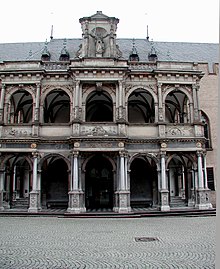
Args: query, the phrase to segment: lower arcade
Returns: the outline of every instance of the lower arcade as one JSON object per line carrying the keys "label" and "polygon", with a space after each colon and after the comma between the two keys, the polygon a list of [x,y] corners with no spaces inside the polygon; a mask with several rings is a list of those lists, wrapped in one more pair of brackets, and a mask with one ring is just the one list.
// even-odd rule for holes
{"label": "lower arcade", "polygon": [[23,200],[23,206],[30,212],[38,212],[44,209],[61,208],[65,209],[70,213],[81,213],[89,210],[106,209],[121,213],[128,213],[134,208],[152,208],[163,211],[169,211],[174,206],[203,209],[213,208],[209,198],[209,191],[207,183],[206,166],[206,155],[198,141],[193,150],[189,151],[187,147],[177,150],[165,142],[156,145],[150,149],[148,144],[129,144],[118,142],[97,143],[75,142],[72,148],[57,144],[46,150],[42,146],[35,144],[24,150],[6,150],[2,149],[0,177],[0,210],[17,207]]}

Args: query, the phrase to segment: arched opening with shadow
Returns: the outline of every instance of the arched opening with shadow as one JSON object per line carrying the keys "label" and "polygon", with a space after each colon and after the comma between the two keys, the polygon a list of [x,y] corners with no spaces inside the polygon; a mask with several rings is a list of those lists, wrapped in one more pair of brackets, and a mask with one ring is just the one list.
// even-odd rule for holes
{"label": "arched opening with shadow", "polygon": [[70,99],[67,93],[61,89],[57,89],[52,91],[46,96],[44,103],[43,110],[44,108],[44,123],[68,123],[70,120]]}
{"label": "arched opening with shadow", "polygon": [[54,207],[59,208],[67,208],[68,206],[68,191],[69,187],[68,180],[68,167],[66,162],[61,158],[57,156],[51,156],[44,160],[42,167],[41,183],[42,187],[41,186],[42,192],[41,196],[42,200],[42,205],[43,207],[52,208]]}
{"label": "arched opening with shadow", "polygon": [[111,96],[105,91],[101,90],[98,90],[91,92],[87,98],[86,103],[86,121],[89,122],[112,122],[113,120],[113,104]]}
{"label": "arched opening with shadow", "polygon": [[178,90],[173,90],[173,91],[169,93],[166,97],[165,104],[165,114],[166,122],[173,123],[190,123],[190,111],[189,100],[186,94],[185,93]]}
{"label": "arched opening with shadow", "polygon": [[85,189],[85,200],[86,208],[88,209],[109,208],[113,209],[113,174],[112,169],[113,171],[112,165],[108,159],[101,154],[97,154],[91,158],[88,162],[86,166]]}
{"label": "arched opening with shadow", "polygon": [[28,91],[24,90],[19,90],[12,94],[12,95],[9,102],[9,108],[8,123],[16,124],[25,123],[31,123],[32,121],[33,107],[33,100],[31,95]]}
{"label": "arched opening with shadow", "polygon": [[195,189],[196,185],[195,180],[195,171],[193,168],[193,164],[191,159],[187,156],[175,154],[170,157],[170,158],[167,169],[168,177],[168,186],[170,198],[171,206],[173,204],[178,206],[178,203],[183,206],[188,204],[190,200],[195,199],[195,194],[196,196]]}
{"label": "arched opening with shadow", "polygon": [[137,89],[131,93],[128,99],[128,121],[131,123],[154,123],[155,121],[155,113],[154,100],[152,96],[149,92],[144,89]]}
{"label": "arched opening with shadow", "polygon": [[206,149],[211,149],[212,147],[211,138],[210,123],[208,116],[202,111],[201,114],[201,119],[204,126],[204,136],[206,140],[205,145]]}
{"label": "arched opening with shadow", "polygon": [[158,202],[158,196],[157,177],[157,173],[156,164],[154,160],[148,157],[144,156],[139,156],[134,159],[131,164],[130,169],[131,170],[130,175],[130,195],[131,207],[149,207],[157,204]]}

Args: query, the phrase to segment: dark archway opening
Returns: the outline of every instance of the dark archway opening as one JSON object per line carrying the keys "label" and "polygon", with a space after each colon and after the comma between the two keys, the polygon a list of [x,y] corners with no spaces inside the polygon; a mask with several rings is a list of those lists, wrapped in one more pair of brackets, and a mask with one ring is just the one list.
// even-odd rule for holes
{"label": "dark archway opening", "polygon": [[133,92],[130,95],[128,99],[128,121],[131,123],[154,123],[155,121],[155,111],[154,101],[152,96],[150,93],[143,89],[138,89]]}
{"label": "dark archway opening", "polygon": [[131,165],[130,182],[131,207],[149,207],[157,203],[157,198],[158,194],[157,187],[157,177],[156,166],[154,162],[150,163],[147,159],[143,158],[136,158],[132,163]]}
{"label": "dark archway opening", "polygon": [[43,167],[42,170],[42,205],[47,207],[50,208],[56,207],[57,208],[67,208],[68,206],[68,167],[66,163],[63,159],[57,159],[56,157],[52,157],[49,159],[44,161]]}
{"label": "dark archway opening", "polygon": [[112,166],[110,162],[103,156],[98,154],[91,159],[88,163],[86,167],[85,189],[86,199],[86,208],[88,209],[109,208],[113,208],[113,179]]}
{"label": "dark archway opening", "polygon": [[86,121],[89,122],[112,122],[113,120],[113,105],[111,97],[107,92],[100,90],[102,91],[95,91],[90,94],[87,99],[86,106]]}

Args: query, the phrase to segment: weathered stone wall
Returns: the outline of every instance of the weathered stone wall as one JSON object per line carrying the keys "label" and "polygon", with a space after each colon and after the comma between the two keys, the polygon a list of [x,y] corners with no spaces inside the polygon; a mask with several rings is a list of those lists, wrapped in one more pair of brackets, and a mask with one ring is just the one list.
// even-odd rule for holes
{"label": "weathered stone wall", "polygon": [[[218,73],[218,67],[219,66],[215,65],[213,70],[209,70],[208,65],[209,64],[199,64],[199,70],[202,70],[204,73],[204,77],[201,79],[199,96],[200,100],[200,107],[203,112],[208,116],[210,122],[212,146],[213,151],[208,151],[207,156],[207,167],[214,167],[214,171],[215,183],[216,185],[217,177],[217,140],[218,108],[218,80],[219,82]],[[209,72],[211,71],[212,73]]]}

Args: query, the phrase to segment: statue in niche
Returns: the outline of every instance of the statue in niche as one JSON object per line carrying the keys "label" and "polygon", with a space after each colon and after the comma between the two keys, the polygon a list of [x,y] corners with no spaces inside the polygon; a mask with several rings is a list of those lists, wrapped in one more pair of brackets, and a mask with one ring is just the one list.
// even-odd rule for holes
{"label": "statue in niche", "polygon": [[96,55],[100,56],[104,53],[105,49],[105,45],[104,40],[108,35],[109,37],[109,34],[106,34],[106,30],[102,28],[98,27],[96,27],[90,34],[90,36],[94,38],[95,40],[95,49]]}
{"label": "statue in niche", "polygon": [[103,43],[103,38],[101,36],[97,36],[99,37],[96,37],[96,53],[101,54],[104,52],[105,46],[104,41]]}

